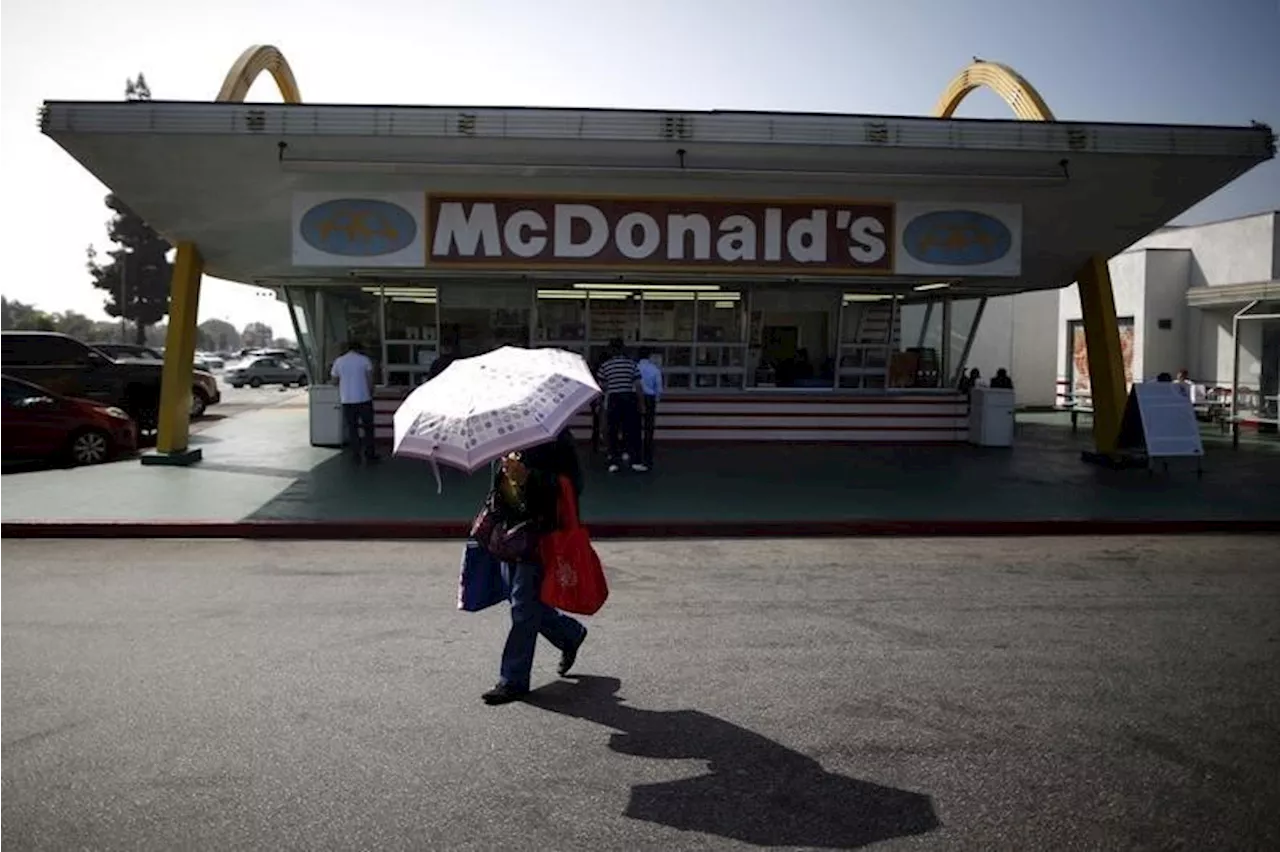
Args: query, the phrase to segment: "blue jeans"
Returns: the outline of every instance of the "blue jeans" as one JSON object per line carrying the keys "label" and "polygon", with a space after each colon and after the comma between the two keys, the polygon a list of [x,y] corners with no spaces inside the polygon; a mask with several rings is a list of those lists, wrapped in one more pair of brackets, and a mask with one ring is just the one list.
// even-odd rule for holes
{"label": "blue jeans", "polygon": [[540,601],[541,566],[526,562],[514,563],[502,563],[502,577],[510,590],[510,599],[512,624],[502,653],[500,682],[522,689],[529,688],[537,638],[540,633],[559,650],[564,651],[581,641],[587,629],[577,621]]}

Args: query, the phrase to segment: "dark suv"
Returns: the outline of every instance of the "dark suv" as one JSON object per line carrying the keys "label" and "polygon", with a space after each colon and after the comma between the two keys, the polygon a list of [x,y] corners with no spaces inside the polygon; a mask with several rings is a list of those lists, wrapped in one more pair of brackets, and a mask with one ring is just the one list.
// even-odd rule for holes
{"label": "dark suv", "polygon": [[[141,432],[153,432],[157,427],[163,361],[127,360],[116,361],[90,346],[65,335],[51,332],[4,331],[2,337],[1,365],[5,374],[19,378],[62,395],[86,399],[122,408],[134,418]],[[207,387],[216,388],[216,382],[211,375],[196,371],[194,393],[208,394]]]}

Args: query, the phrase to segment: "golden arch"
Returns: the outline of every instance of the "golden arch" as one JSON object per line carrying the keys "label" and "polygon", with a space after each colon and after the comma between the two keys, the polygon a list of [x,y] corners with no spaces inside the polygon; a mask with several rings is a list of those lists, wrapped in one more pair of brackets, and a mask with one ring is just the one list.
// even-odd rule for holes
{"label": "golden arch", "polygon": [[1056,121],[1054,115],[1034,86],[1017,72],[1004,64],[975,59],[973,63],[960,72],[949,84],[934,106],[933,115],[939,118],[950,118],[964,98],[976,88],[985,86],[1000,96],[1011,108],[1019,119],[1037,121]]}
{"label": "golden arch", "polygon": [[[1093,412],[1093,428],[1095,447],[1099,455],[1110,456],[1116,452],[1127,391],[1123,370],[1123,358],[1113,291],[1106,256],[1094,255],[1085,262],[1077,277],[1089,365]],[[935,104],[933,115],[938,118],[951,118],[962,100],[976,88],[985,86],[1000,96],[1020,120],[1054,122],[1056,118],[1036,88],[1008,65],[976,59],[953,79]]]}
{"label": "golden arch", "polygon": [[296,80],[286,59],[276,47],[269,45],[253,45],[243,52],[230,69],[215,100],[219,102],[243,102],[252,84],[260,74],[267,70],[274,79],[285,103],[300,104],[302,100]]}
{"label": "golden arch", "polygon": [[[158,416],[157,455],[143,458],[144,463],[189,464],[200,459],[200,450],[189,450],[189,400],[192,389],[192,366],[197,337],[197,319],[200,287],[204,266],[198,247],[192,242],[179,242],[174,260],[169,317]],[[265,71],[271,74],[284,101],[289,104],[302,104],[301,94],[291,68],[281,52],[272,45],[253,45],[243,52],[229,70],[215,99],[219,102],[243,103],[253,82]]]}

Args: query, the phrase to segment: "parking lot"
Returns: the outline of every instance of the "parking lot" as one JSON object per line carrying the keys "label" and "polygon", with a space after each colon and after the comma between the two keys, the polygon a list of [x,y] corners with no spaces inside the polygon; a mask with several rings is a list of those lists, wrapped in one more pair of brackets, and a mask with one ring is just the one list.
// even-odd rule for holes
{"label": "parking lot", "polygon": [[508,617],[503,606],[475,615],[455,610],[460,543],[328,542],[6,542],[3,566],[3,843],[12,849],[404,849],[707,850],[769,847],[997,850],[1280,849],[1280,632],[1275,537],[606,542],[601,545],[613,595],[595,619],[572,679],[555,677],[556,654],[541,644],[531,700],[500,708],[483,707],[478,695],[493,683]]}
{"label": "parking lot", "polygon": [[305,406],[307,402],[306,388],[273,386],[233,388],[225,383],[220,374],[216,374],[219,380],[219,389],[222,395],[221,403],[209,407],[206,415],[191,422],[191,431],[196,432],[225,418],[232,417],[245,412],[273,406]]}

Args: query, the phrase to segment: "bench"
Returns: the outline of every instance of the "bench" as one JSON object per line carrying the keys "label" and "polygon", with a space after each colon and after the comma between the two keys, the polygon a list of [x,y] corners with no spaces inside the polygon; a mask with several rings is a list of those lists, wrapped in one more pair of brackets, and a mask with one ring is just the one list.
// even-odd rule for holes
{"label": "bench", "polygon": [[1078,395],[1064,395],[1065,402],[1062,407],[1070,413],[1071,427],[1073,433],[1077,432],[1079,415],[1093,416],[1092,395],[1080,394]]}
{"label": "bench", "polygon": [[1280,418],[1270,418],[1257,416],[1250,414],[1238,414],[1232,417],[1228,414],[1227,419],[1231,428],[1233,450],[1238,448],[1239,444],[1240,424],[1245,423],[1253,425],[1268,425],[1275,426],[1280,430]]}

